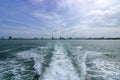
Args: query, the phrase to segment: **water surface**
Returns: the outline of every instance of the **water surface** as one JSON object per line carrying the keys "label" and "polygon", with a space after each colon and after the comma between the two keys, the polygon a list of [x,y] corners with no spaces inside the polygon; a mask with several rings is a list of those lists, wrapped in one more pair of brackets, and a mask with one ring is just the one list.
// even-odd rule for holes
{"label": "water surface", "polygon": [[120,40],[0,40],[0,80],[120,80]]}

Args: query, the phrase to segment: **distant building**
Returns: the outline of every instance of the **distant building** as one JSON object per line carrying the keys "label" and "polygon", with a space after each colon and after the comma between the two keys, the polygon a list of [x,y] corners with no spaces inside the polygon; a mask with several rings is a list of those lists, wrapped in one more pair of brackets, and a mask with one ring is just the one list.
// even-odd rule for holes
{"label": "distant building", "polygon": [[38,40],[40,38],[33,38],[34,40]]}
{"label": "distant building", "polygon": [[72,39],[72,37],[67,38],[70,39]]}
{"label": "distant building", "polygon": [[2,40],[4,40],[4,37],[2,37]]}
{"label": "distant building", "polygon": [[9,36],[9,40],[13,39],[11,38],[13,37]]}
{"label": "distant building", "polygon": [[63,37],[58,38],[61,40],[62,40],[65,38]]}
{"label": "distant building", "polygon": [[54,40],[54,37],[50,38],[53,40]]}
{"label": "distant building", "polygon": [[41,38],[42,41],[44,38]]}

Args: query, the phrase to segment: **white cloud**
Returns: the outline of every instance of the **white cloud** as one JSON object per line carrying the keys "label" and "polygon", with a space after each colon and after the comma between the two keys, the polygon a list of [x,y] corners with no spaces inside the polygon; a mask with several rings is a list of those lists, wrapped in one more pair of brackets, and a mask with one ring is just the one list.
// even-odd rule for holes
{"label": "white cloud", "polygon": [[[13,21],[15,23],[20,24],[25,26],[21,28],[19,25],[19,28],[15,30],[15,28],[8,28],[9,30],[1,29],[0,32],[5,33],[9,32],[19,34],[19,33],[22,34],[24,33],[30,36],[31,36],[32,33],[35,36],[42,37],[53,37],[51,36],[58,37],[62,36],[65,37],[95,37],[106,36],[104,37],[120,36],[120,26],[118,25],[120,20],[120,15],[119,17],[120,9],[120,4],[117,2],[120,2],[120,0],[56,0],[57,3],[57,5],[54,5],[53,6],[50,4],[49,3],[50,0],[47,0],[48,2],[43,3],[45,0],[28,0],[32,5],[30,5],[28,10],[26,12],[30,13],[32,16],[28,17],[29,22],[24,24],[27,24],[27,26],[26,25]],[[31,9],[31,7],[33,7],[34,4],[35,10]],[[36,29],[32,26],[34,26],[37,28],[42,28],[40,29]],[[56,6],[57,9],[54,8],[54,11],[52,8],[54,7]],[[27,7],[23,7],[24,12],[26,8]],[[40,20],[42,22],[44,22],[39,24]],[[33,20],[35,22],[32,22]],[[31,22],[33,23],[28,23],[30,22]],[[27,27],[29,26],[30,24],[30,27]],[[36,18],[33,18],[34,17]]]}
{"label": "white cloud", "polygon": [[85,13],[85,15],[84,13],[85,19],[84,19],[79,23],[83,24],[86,24],[90,26],[93,25],[91,26],[102,27],[119,27],[119,20],[120,20],[119,16],[120,10],[119,11],[120,5],[120,4],[116,4],[118,5],[113,5],[115,6],[110,7],[107,9],[98,9],[89,11],[89,13]]}
{"label": "white cloud", "polygon": [[91,16],[98,15],[102,16],[113,15],[119,12],[120,12],[119,7],[120,9],[120,4],[116,5],[115,5],[107,9],[101,9],[91,10],[88,14],[87,12],[86,16]]}
{"label": "white cloud", "polygon": [[58,6],[58,10],[63,10],[63,8],[66,12],[67,13],[69,14],[80,15],[80,13],[82,13],[90,9],[90,8],[94,8],[90,6],[92,6],[91,2],[92,4],[93,2],[93,0],[59,0],[57,4]]}
{"label": "white cloud", "polygon": [[34,15],[33,16],[37,18],[41,18],[50,20],[54,20],[59,18],[62,17],[62,16],[55,12],[48,13],[44,11],[36,11],[30,14]]}
{"label": "white cloud", "polygon": [[[117,26],[119,19],[118,20],[118,16],[115,15],[120,12],[119,7],[120,9],[119,0],[56,0],[57,4],[57,11],[53,11],[49,12],[42,9],[42,10],[39,9],[35,11],[34,12],[33,10],[31,14],[35,17],[39,19],[44,19],[42,20],[48,21],[46,25],[47,27],[49,24],[49,28],[48,26],[46,30],[45,28],[41,31],[44,31],[40,34],[42,34],[44,38],[44,36],[49,37],[53,37],[51,36],[58,37],[62,36],[65,37],[100,37],[104,36],[105,37],[109,37],[120,36],[120,29],[118,25]],[[44,2],[46,0],[31,0],[29,1],[35,4],[40,4]],[[73,22],[77,22],[78,20],[79,22],[72,25],[69,25]],[[51,8],[52,6],[47,5],[43,5]],[[58,14],[58,12],[62,13],[63,14]],[[117,16],[115,17],[113,19],[113,16]],[[64,11],[63,13],[60,11]]]}
{"label": "white cloud", "polygon": [[71,8],[80,6],[81,2],[82,4],[84,0],[75,0],[77,1],[73,0],[61,0],[58,2],[58,6],[61,8],[67,8],[65,7],[70,8]]}
{"label": "white cloud", "polygon": [[[111,27],[92,27],[84,25],[78,25],[74,26],[72,29],[71,27],[72,31],[71,33],[70,31],[66,33],[73,35],[72,37],[116,37],[120,36],[120,28],[118,27],[119,28]],[[74,34],[72,33],[75,32]],[[119,33],[119,34],[118,35],[118,33]]]}
{"label": "white cloud", "polygon": [[118,0],[95,0],[94,4],[97,8],[104,9],[108,8],[114,5],[120,1]]}
{"label": "white cloud", "polygon": [[[82,16],[83,15],[92,11],[96,10],[98,14],[100,12],[102,11],[100,10],[105,10],[110,8],[111,7],[120,3],[120,1],[118,0],[59,0],[57,4],[58,4],[58,8],[64,10],[62,9],[66,9],[66,12],[71,13],[73,13],[75,15],[81,15],[82,12]],[[103,12],[106,13],[108,12]]]}
{"label": "white cloud", "polygon": [[36,12],[32,13],[33,16],[37,18],[41,18],[50,19],[54,18],[52,16],[47,14],[43,12]]}
{"label": "white cloud", "polygon": [[[45,31],[46,33],[47,31],[48,36],[51,37],[51,36],[58,37],[62,36],[63,37],[116,37],[120,36],[120,28],[119,27],[115,28],[117,27],[92,27],[85,25],[77,24],[79,25],[74,25],[76,26],[65,28],[67,27],[56,27],[55,29],[55,27],[51,29],[51,32],[50,29]],[[54,31],[52,33],[52,30],[56,30]]]}

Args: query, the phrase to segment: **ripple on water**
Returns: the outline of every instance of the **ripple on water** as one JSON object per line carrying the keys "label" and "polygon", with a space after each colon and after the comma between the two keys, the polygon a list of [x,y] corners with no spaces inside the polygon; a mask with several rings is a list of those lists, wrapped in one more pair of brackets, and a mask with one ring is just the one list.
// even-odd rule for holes
{"label": "ripple on water", "polygon": [[120,63],[116,62],[113,60],[112,60],[104,55],[103,53],[97,52],[89,52],[86,62],[87,68],[87,73],[91,78],[93,80],[119,80],[120,78]]}

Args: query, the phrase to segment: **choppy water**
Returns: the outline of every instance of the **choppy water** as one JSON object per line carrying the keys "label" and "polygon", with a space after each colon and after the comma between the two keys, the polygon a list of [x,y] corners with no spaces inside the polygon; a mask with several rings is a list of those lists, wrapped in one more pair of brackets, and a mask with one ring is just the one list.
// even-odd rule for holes
{"label": "choppy water", "polygon": [[118,40],[55,40],[7,40],[0,40],[0,80],[120,80],[120,41]]}

